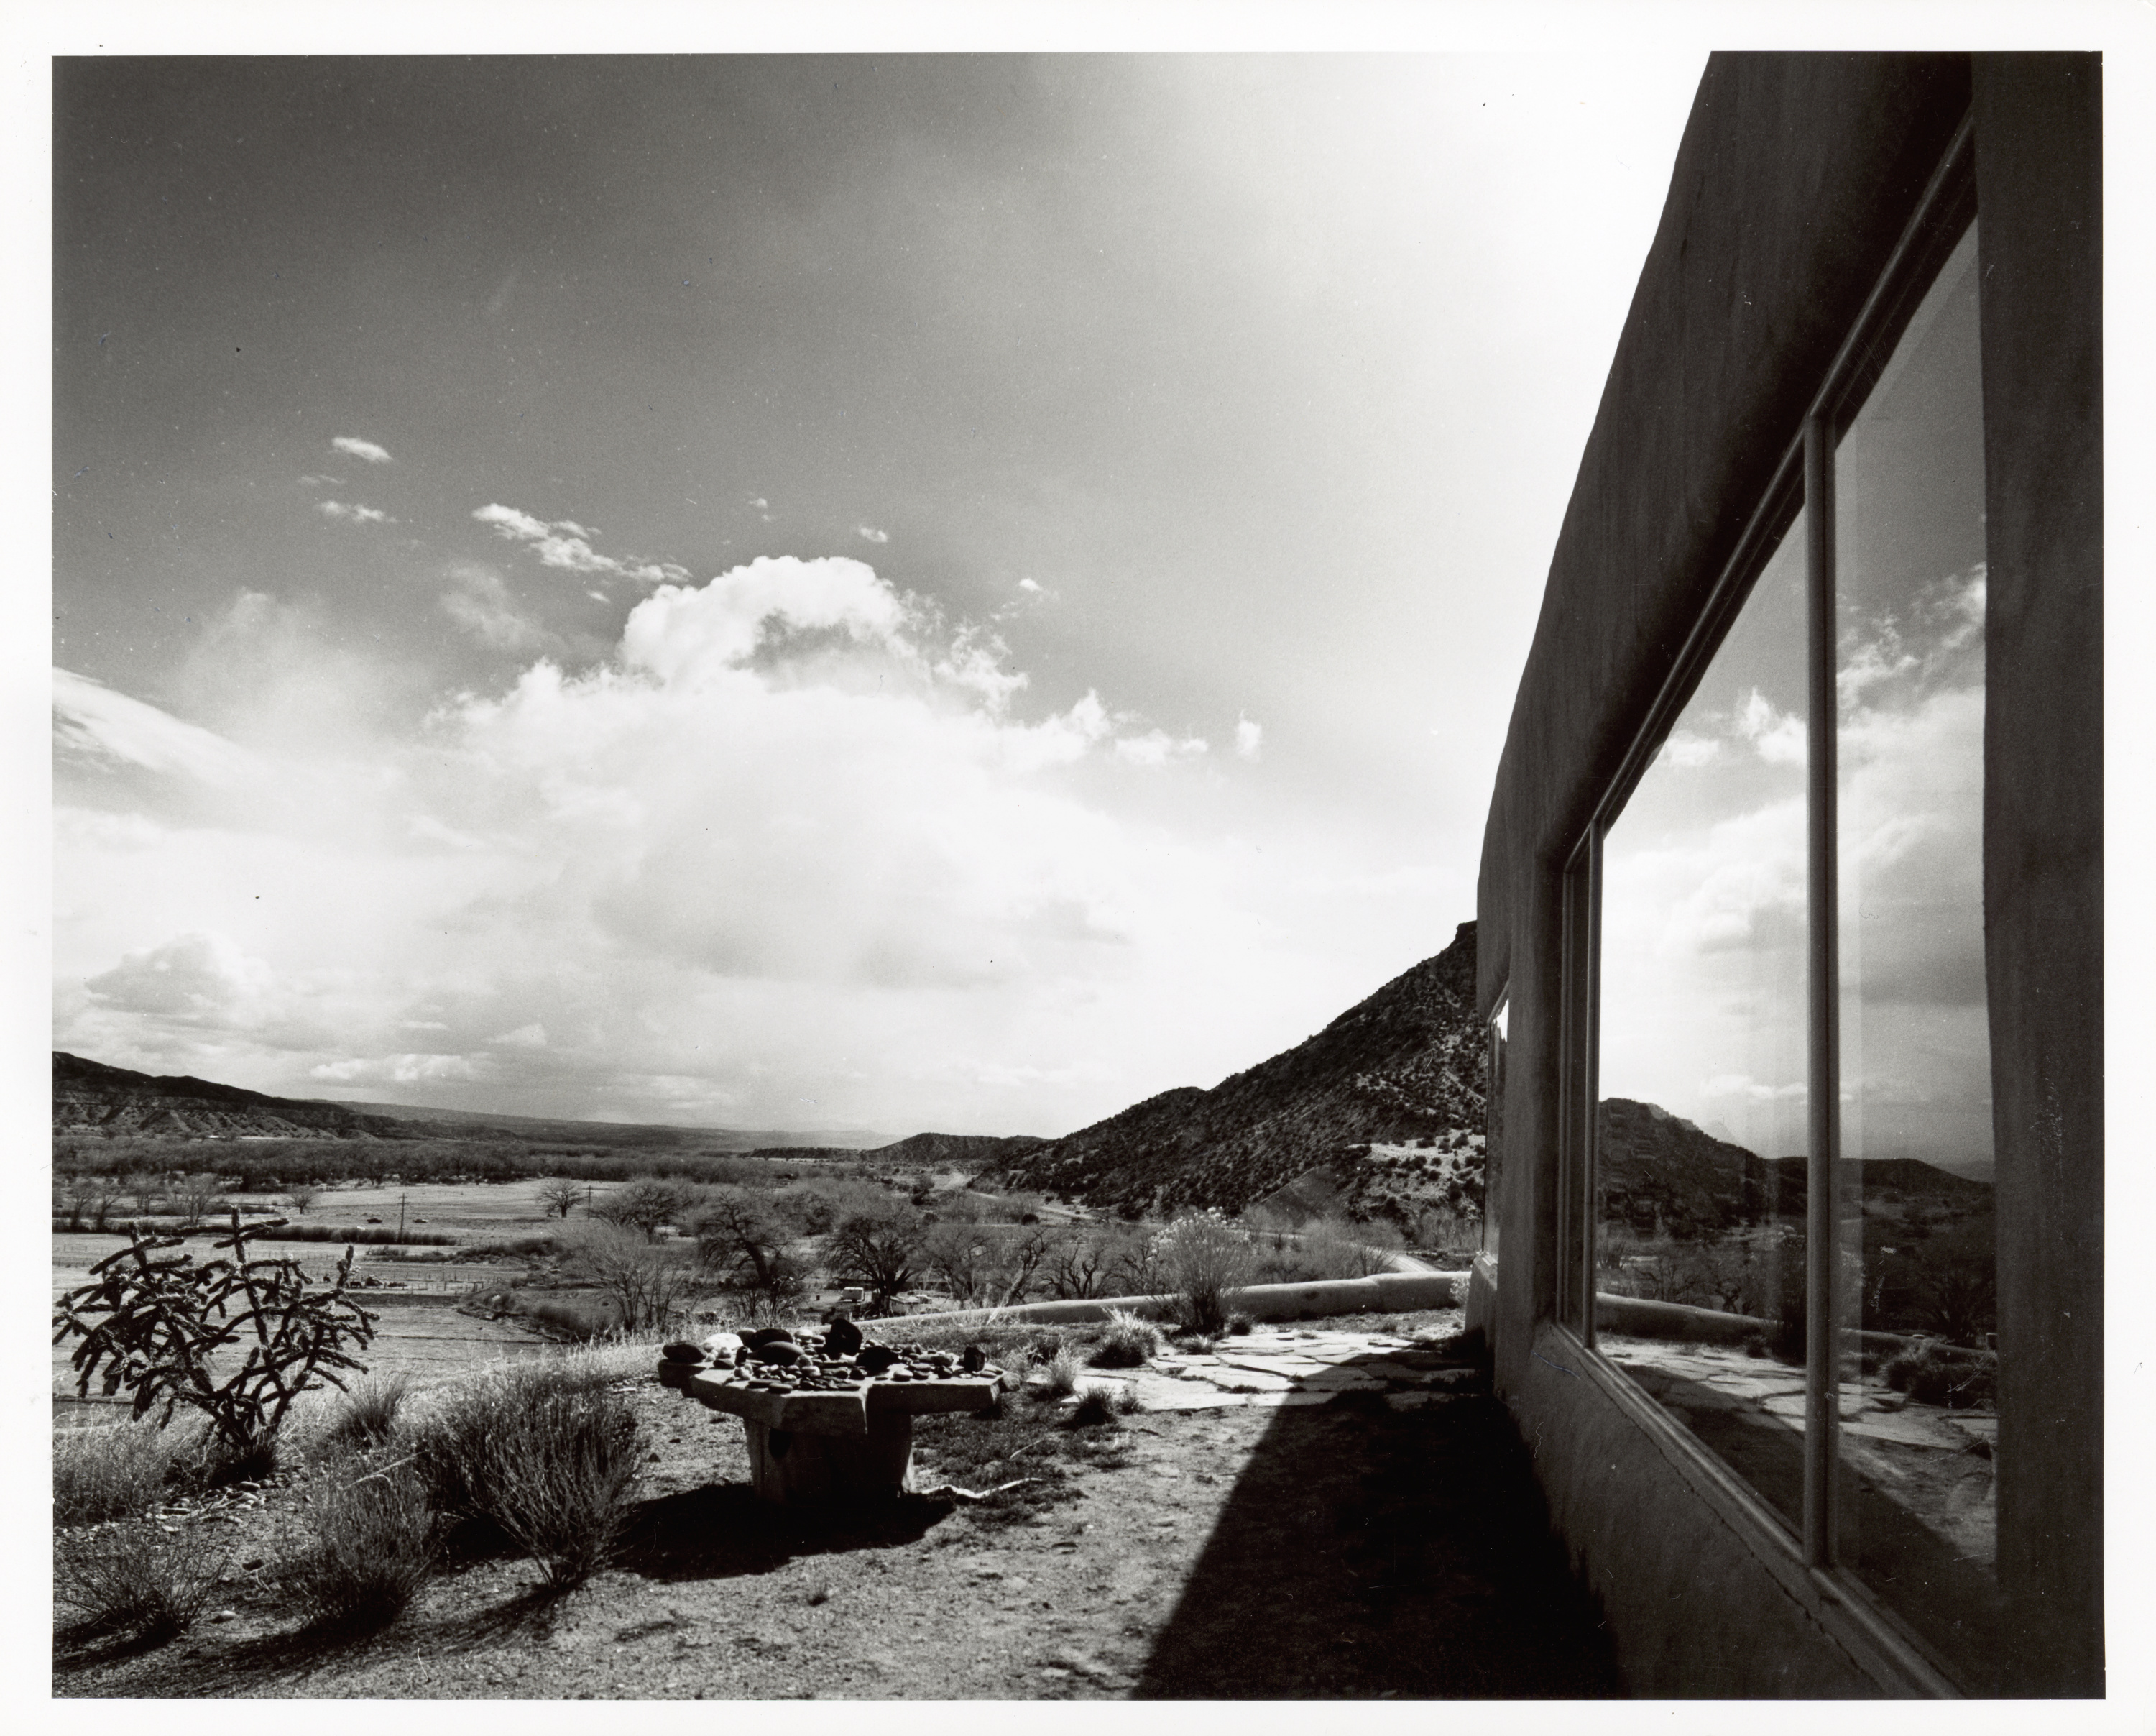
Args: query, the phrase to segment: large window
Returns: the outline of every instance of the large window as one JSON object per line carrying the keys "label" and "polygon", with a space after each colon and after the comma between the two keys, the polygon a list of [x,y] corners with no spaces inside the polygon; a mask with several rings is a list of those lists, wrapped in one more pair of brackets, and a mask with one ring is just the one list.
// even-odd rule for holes
{"label": "large window", "polygon": [[1948,1673],[1974,1689],[1989,1687],[1999,1637],[1994,1562],[1996,1358],[1989,1061],[1981,910],[1985,564],[1975,234],[1964,146],[1845,354],[1570,870],[1566,902],[1558,1312],[1779,1516],[1813,1566],[1849,1574]]}

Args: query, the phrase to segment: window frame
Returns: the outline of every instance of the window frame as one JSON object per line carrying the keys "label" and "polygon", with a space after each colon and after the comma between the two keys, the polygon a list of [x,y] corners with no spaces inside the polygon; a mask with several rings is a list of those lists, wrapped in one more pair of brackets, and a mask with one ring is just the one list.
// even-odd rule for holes
{"label": "window frame", "polygon": [[1943,1692],[1959,1692],[1954,1668],[1839,1559],[1842,1460],[1835,1387],[1843,1298],[1836,1257],[1840,1135],[1840,1000],[1835,530],[1835,450],[1884,370],[1917,307],[1977,213],[1973,116],[1964,116],[1871,295],[1784,449],[1771,480],[1695,619],[1563,869],[1555,1266],[1550,1297],[1553,1321],[1575,1338],[1605,1384],[1634,1384],[1597,1349],[1594,1282],[1599,1194],[1598,1131],[1602,842],[1665,743],[1765,567],[1802,514],[1804,521],[1807,635],[1807,1338],[1803,1524],[1800,1535],[1644,1393],[1635,1410],[1672,1446],[1745,1499],[1742,1505],[1791,1546],[1814,1580],[1844,1600]]}

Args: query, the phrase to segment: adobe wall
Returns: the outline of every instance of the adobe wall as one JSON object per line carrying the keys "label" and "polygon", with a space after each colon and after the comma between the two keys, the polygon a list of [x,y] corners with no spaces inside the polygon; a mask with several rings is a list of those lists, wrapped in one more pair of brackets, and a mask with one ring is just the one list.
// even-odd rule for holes
{"label": "adobe wall", "polygon": [[2101,1679],[2099,1518],[2087,1498],[2101,1472],[2101,566],[2098,126],[2094,58],[1739,54],[1709,64],[1566,514],[1492,796],[1478,886],[1479,1005],[1510,992],[1498,1269],[1479,1273],[1471,1306],[1493,1329],[1497,1385],[1531,1444],[1557,1527],[1603,1603],[1633,1691],[1652,1695],[1937,1693],[1946,1685],[1848,1612],[1830,1580],[1806,1570],[1746,1490],[1678,1451],[1647,1402],[1614,1376],[1559,1368],[1568,1338],[1553,1325],[1562,871],[1889,257],[1973,95],[1976,118],[1991,588],[1985,873],[2001,1232],[2002,1404],[2054,1434],[2040,1443],[2017,1425],[2001,1438],[2001,1566],[2033,1590],[2014,1614],[2050,1671],[2024,1692],[2088,1692]]}

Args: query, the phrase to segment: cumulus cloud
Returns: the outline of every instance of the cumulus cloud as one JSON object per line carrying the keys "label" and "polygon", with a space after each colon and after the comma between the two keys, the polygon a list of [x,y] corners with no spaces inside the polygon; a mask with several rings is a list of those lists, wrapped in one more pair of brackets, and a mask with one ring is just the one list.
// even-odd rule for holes
{"label": "cumulus cloud", "polygon": [[[290,676],[248,727],[280,801],[172,809],[162,826],[64,800],[55,834],[63,885],[54,1027],[60,1044],[131,1066],[171,1055],[191,1071],[266,1089],[304,1090],[309,1080],[449,1105],[756,1126],[866,1123],[901,1133],[958,1112],[977,1124],[1055,1132],[1178,1082],[1210,1083],[1382,980],[1383,966],[1326,952],[1253,948],[1250,902],[1305,845],[1290,838],[1261,852],[1120,808],[1116,793],[1178,777],[1201,750],[1086,693],[1064,707],[1014,714],[1023,681],[990,634],[948,629],[858,561],[752,561],[700,586],[663,585],[630,611],[613,655],[573,672],[542,655],[501,688],[444,697],[414,735],[381,735],[382,709],[352,707],[341,734],[278,728],[285,708],[346,677],[333,641],[314,647],[276,614],[234,617]],[[154,708],[83,682],[74,709],[100,752],[176,773],[239,750]],[[475,632],[515,599],[467,572],[451,580]],[[1316,973],[1324,982],[1277,1028],[1280,995]]]}
{"label": "cumulus cloud", "polygon": [[620,558],[598,554],[591,545],[594,532],[572,520],[544,521],[514,507],[492,503],[475,511],[472,516],[506,540],[529,547],[545,566],[576,573],[610,575],[650,584],[687,582],[690,576],[687,570],[672,562]]}
{"label": "cumulus cloud", "polygon": [[888,543],[890,538],[888,533],[881,530],[865,525],[856,526],[857,534],[864,540],[876,544]]}
{"label": "cumulus cloud", "polygon": [[1018,581],[1018,589],[1033,595],[1045,594],[1043,587],[1029,577],[1024,577]]}
{"label": "cumulus cloud", "polygon": [[259,1002],[269,991],[273,974],[265,962],[245,955],[231,940],[220,934],[196,932],[180,936],[153,948],[126,955],[116,967],[89,978],[85,985],[93,997],[113,1008],[132,1012],[179,1016],[190,1021],[226,1019],[250,1003]]}
{"label": "cumulus cloud", "polygon": [[331,519],[357,524],[395,522],[385,511],[356,504],[348,504],[334,500],[328,500],[318,503],[317,511]]}
{"label": "cumulus cloud", "polygon": [[1676,731],[1666,741],[1659,758],[1681,768],[1695,768],[1713,762],[1720,754],[1722,742],[1713,737]]}
{"label": "cumulus cloud", "polygon": [[1235,751],[1237,756],[1244,760],[1256,761],[1261,755],[1264,734],[1262,725],[1245,716],[1239,716],[1235,738]]}
{"label": "cumulus cloud", "polygon": [[373,465],[385,465],[393,461],[388,451],[377,444],[355,437],[340,436],[333,438],[331,443],[336,449]]}

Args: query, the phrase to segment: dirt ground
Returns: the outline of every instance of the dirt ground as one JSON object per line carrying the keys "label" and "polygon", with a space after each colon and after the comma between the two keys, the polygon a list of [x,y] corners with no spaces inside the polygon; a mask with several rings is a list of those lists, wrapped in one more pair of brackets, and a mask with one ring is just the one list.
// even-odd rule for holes
{"label": "dirt ground", "polygon": [[1080,1429],[1048,1405],[1012,1395],[1003,1419],[924,1418],[916,1431],[916,1482],[984,1488],[1028,1474],[1041,1480],[983,1505],[906,1497],[871,1521],[804,1522],[764,1507],[751,1494],[742,1427],[639,1376],[628,1385],[651,1454],[639,1508],[619,1564],[580,1590],[552,1600],[537,1594],[537,1568],[515,1558],[465,1559],[436,1577],[395,1627],[367,1639],[319,1641],[297,1631],[273,1580],[284,1518],[275,1494],[232,1506],[233,1574],[208,1617],[181,1639],[136,1655],[109,1647],[56,1652],[56,1696],[445,1698],[1573,1697],[1620,1693],[1604,1634],[1552,1539],[1524,1451],[1502,1410],[1485,1392],[1466,1389],[1404,1410],[1364,1390],[1302,1407],[1153,1411]]}

